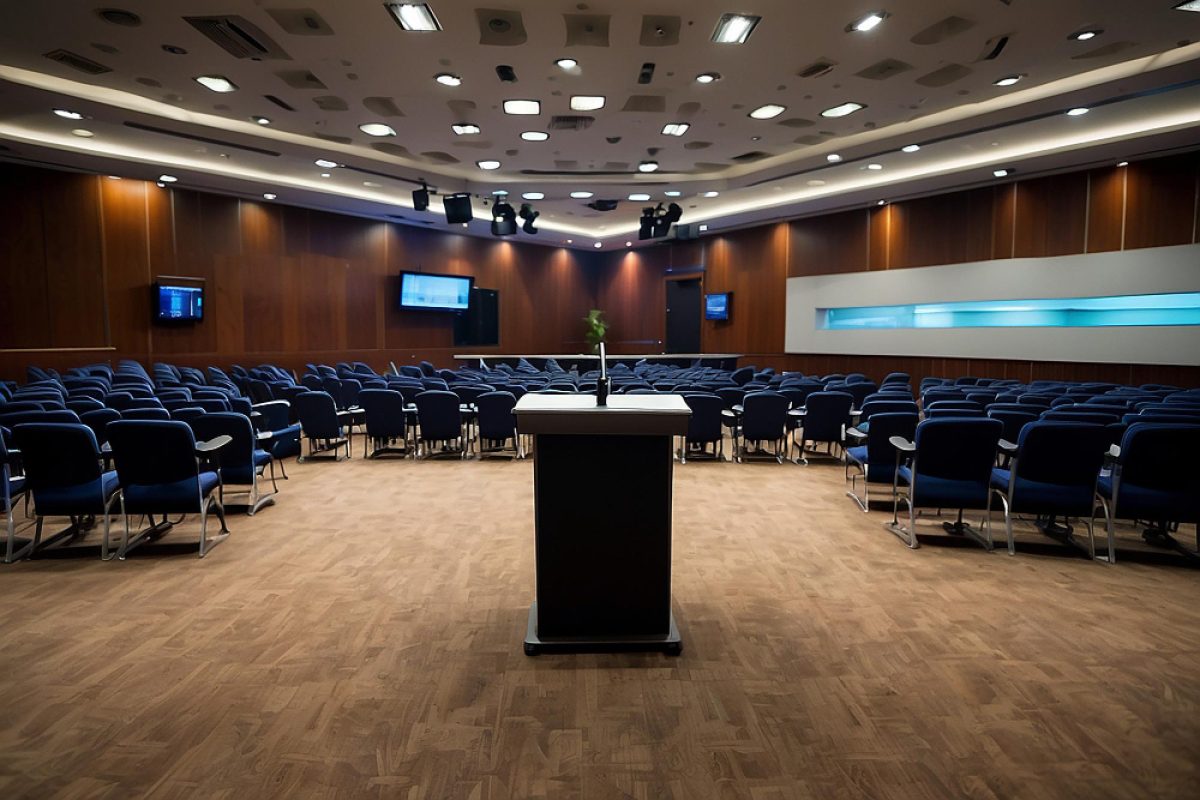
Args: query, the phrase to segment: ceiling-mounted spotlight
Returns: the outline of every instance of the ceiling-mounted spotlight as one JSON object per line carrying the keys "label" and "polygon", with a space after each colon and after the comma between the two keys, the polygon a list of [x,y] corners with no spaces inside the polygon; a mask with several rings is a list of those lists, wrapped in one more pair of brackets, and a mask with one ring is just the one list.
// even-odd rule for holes
{"label": "ceiling-mounted spotlight", "polygon": [[1086,115],[1090,109],[1085,107],[1078,107],[1070,109],[1066,112],[1068,116],[1079,116]]}
{"label": "ceiling-mounted spotlight", "polygon": [[258,124],[262,126],[268,126],[271,124],[271,120],[269,118],[262,116],[252,116],[251,120]]}
{"label": "ceiling-mounted spotlight", "polygon": [[604,107],[606,98],[602,96],[578,95],[573,95],[570,99],[570,109],[576,111],[595,111]]}
{"label": "ceiling-mounted spotlight", "polygon": [[81,113],[66,109],[56,108],[52,110],[54,114],[60,117],[71,120],[81,120],[85,116]]}
{"label": "ceiling-mounted spotlight", "polygon": [[650,201],[650,195],[647,193],[631,193],[628,197],[629,201],[640,202]]}
{"label": "ceiling-mounted spotlight", "polygon": [[524,200],[537,201],[543,200],[545,196],[543,192],[530,191],[532,192],[526,192],[521,195]]}
{"label": "ceiling-mounted spotlight", "polygon": [[449,73],[440,73],[435,75],[435,79],[438,83],[446,86],[455,87],[461,85],[462,81],[461,77],[455,74]]}
{"label": "ceiling-mounted spotlight", "polygon": [[842,158],[839,154],[833,153],[826,155],[827,162],[832,163],[837,163],[842,161]]}
{"label": "ceiling-mounted spotlight", "polygon": [[193,80],[212,91],[219,93],[229,93],[237,90],[238,87],[233,82],[221,75],[210,75],[206,76],[198,76]]}
{"label": "ceiling-mounted spotlight", "polygon": [[888,15],[885,11],[877,11],[870,13],[854,22],[848,24],[845,29],[846,32],[868,32],[878,26]]}
{"label": "ceiling-mounted spotlight", "polygon": [[520,208],[519,217],[523,220],[522,229],[526,234],[536,235],[538,231],[534,224],[536,220],[540,215],[540,212],[535,211],[529,203],[523,203]]}
{"label": "ceiling-mounted spotlight", "polygon": [[174,183],[178,181],[178,178],[172,175],[167,174],[159,175],[158,182],[165,183]]}
{"label": "ceiling-mounted spotlight", "polygon": [[516,235],[516,213],[512,206],[504,200],[500,200],[493,205],[491,231],[494,236],[501,236]]}
{"label": "ceiling-mounted spotlight", "polygon": [[499,169],[501,166],[501,162],[493,159],[481,160],[476,162],[478,167],[483,170],[487,170],[489,171]]}
{"label": "ceiling-mounted spotlight", "polygon": [[594,193],[590,191],[574,191],[570,193],[570,197],[574,199],[590,199]]}
{"label": "ceiling-mounted spotlight", "polygon": [[682,194],[682,192],[678,190],[668,190],[664,191],[664,197],[680,197]]}
{"label": "ceiling-mounted spotlight", "polygon": [[725,43],[740,44],[746,41],[761,20],[761,16],[732,13],[726,13],[721,16],[712,34],[711,41],[718,43]]}
{"label": "ceiling-mounted spotlight", "polygon": [[358,126],[361,131],[368,135],[378,137],[395,136],[397,132],[390,126],[383,123],[365,123]]}
{"label": "ceiling-mounted spotlight", "polygon": [[441,31],[442,27],[428,3],[406,3],[392,2],[384,4],[404,31],[423,32]]}
{"label": "ceiling-mounted spotlight", "polygon": [[1005,76],[995,80],[993,85],[1000,87],[1006,87],[1011,86],[1019,82],[1025,75],[1020,74],[1015,74],[1011,75]]}
{"label": "ceiling-mounted spotlight", "polygon": [[263,198],[269,201],[273,201],[273,200],[277,199],[277,195],[274,193],[268,193],[263,193]]}
{"label": "ceiling-mounted spotlight", "polygon": [[667,123],[662,129],[662,134],[665,135],[680,137],[686,133],[690,127],[690,123],[679,122],[677,123]]}
{"label": "ceiling-mounted spotlight", "polygon": [[453,132],[457,135],[477,135],[481,132],[481,128],[478,125],[470,123],[462,123],[458,124],[453,124],[452,127]]}
{"label": "ceiling-mounted spotlight", "polygon": [[555,61],[555,64],[563,70],[570,70],[575,69],[578,65],[577,59],[569,58],[560,58]]}
{"label": "ceiling-mounted spotlight", "polygon": [[512,99],[503,101],[503,109],[506,114],[515,115],[536,115],[540,114],[540,102],[536,100],[522,99]]}
{"label": "ceiling-mounted spotlight", "polygon": [[649,173],[656,172],[659,168],[658,162],[649,160],[639,163],[638,167],[638,171],[642,173]]}
{"label": "ceiling-mounted spotlight", "polygon": [[543,131],[526,131],[521,134],[522,140],[533,142],[540,142],[548,140],[549,134]]}
{"label": "ceiling-mounted spotlight", "polygon": [[994,177],[998,178],[1002,178],[1006,177],[1011,174],[1012,170],[1003,168],[993,170]]}
{"label": "ceiling-mounted spotlight", "polygon": [[721,74],[717,72],[704,72],[706,73],[701,73],[696,76],[695,81],[702,84],[709,84],[717,81],[721,79]]}
{"label": "ceiling-mounted spotlight", "polygon": [[639,228],[638,239],[643,241],[653,238],[655,207],[647,207],[643,209],[642,215],[639,221]]}
{"label": "ceiling-mounted spotlight", "polygon": [[917,152],[921,149],[920,145],[916,144],[905,145],[902,149],[901,147],[902,152],[907,153],[913,153]]}
{"label": "ceiling-mounted spotlight", "polygon": [[1068,38],[1075,41],[1088,41],[1103,33],[1103,29],[1099,28],[1091,28],[1078,31],[1070,35]]}
{"label": "ceiling-mounted spotlight", "polygon": [[761,120],[771,119],[783,113],[786,109],[786,107],[778,104],[770,103],[761,106],[749,112],[748,116],[754,119]]}
{"label": "ceiling-mounted spotlight", "polygon": [[649,206],[644,208],[639,223],[639,240],[664,237],[669,233],[671,226],[679,221],[682,215],[682,209],[677,203],[670,203],[665,211],[661,203],[656,206]]}
{"label": "ceiling-mounted spotlight", "polygon": [[822,111],[821,116],[828,118],[837,118],[849,115],[865,108],[865,104],[861,104],[856,102],[846,102]]}
{"label": "ceiling-mounted spotlight", "polygon": [[315,160],[314,164],[319,167],[326,169],[331,169],[339,166],[338,162],[323,158]]}

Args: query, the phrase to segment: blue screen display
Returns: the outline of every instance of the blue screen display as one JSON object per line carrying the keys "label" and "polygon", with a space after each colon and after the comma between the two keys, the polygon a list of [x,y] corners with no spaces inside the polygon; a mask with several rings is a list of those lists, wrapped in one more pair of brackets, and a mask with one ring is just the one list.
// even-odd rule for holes
{"label": "blue screen display", "polygon": [[159,320],[190,321],[198,321],[203,319],[203,287],[163,285],[159,284],[158,292],[157,316]]}
{"label": "blue screen display", "polygon": [[730,309],[730,293],[718,293],[714,294],[707,294],[705,300],[705,318],[709,320],[728,320]]}
{"label": "blue screen display", "polygon": [[412,273],[401,273],[401,288],[400,305],[404,308],[438,310],[464,311],[468,309],[473,278],[469,277]]}
{"label": "blue screen display", "polygon": [[1178,326],[1200,325],[1200,292],[1094,297],[1015,300],[966,301],[866,307],[817,308],[817,328],[833,330],[878,329],[932,329],[998,327],[1049,327]]}

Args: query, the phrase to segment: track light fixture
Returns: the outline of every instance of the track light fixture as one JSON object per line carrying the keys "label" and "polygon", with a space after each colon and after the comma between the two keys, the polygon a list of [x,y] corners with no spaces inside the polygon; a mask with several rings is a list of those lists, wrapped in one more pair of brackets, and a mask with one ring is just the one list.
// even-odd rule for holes
{"label": "track light fixture", "polygon": [[650,206],[644,207],[639,223],[639,240],[665,237],[670,231],[671,226],[679,221],[682,216],[682,209],[677,203],[670,203],[665,210],[661,203],[656,206]]}
{"label": "track light fixture", "polygon": [[491,231],[494,236],[507,236],[516,234],[516,213],[512,206],[502,198],[493,205]]}
{"label": "track light fixture", "polygon": [[523,232],[527,234],[535,235],[539,232],[534,223],[541,213],[534,210],[531,204],[527,203],[523,203],[520,207],[519,216],[523,221],[522,228]]}
{"label": "track light fixture", "polygon": [[426,211],[429,205],[429,191],[426,184],[422,182],[421,188],[413,191],[412,196],[415,211]]}

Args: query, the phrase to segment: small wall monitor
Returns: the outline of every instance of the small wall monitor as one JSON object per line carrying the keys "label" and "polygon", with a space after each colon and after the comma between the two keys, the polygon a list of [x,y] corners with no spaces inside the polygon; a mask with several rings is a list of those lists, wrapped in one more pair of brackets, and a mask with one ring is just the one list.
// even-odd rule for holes
{"label": "small wall monitor", "polygon": [[164,282],[155,283],[155,319],[161,322],[198,322],[204,319],[204,285],[189,285]]}
{"label": "small wall monitor", "polygon": [[723,321],[729,319],[732,293],[712,293],[706,294],[705,301],[705,319],[710,320],[718,320]]}
{"label": "small wall monitor", "polygon": [[470,276],[463,276],[423,273],[401,272],[400,305],[401,309],[462,312],[468,310],[474,278]]}

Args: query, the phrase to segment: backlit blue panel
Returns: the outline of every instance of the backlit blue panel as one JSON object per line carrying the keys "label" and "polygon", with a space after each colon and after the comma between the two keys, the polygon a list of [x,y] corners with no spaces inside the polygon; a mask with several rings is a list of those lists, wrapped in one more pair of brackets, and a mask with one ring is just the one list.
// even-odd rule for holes
{"label": "backlit blue panel", "polygon": [[971,301],[863,307],[817,308],[817,328],[833,330],[924,328],[934,329],[996,327],[1083,327],[1200,325],[1200,292],[1184,293],[1111,296],[1106,297]]}

